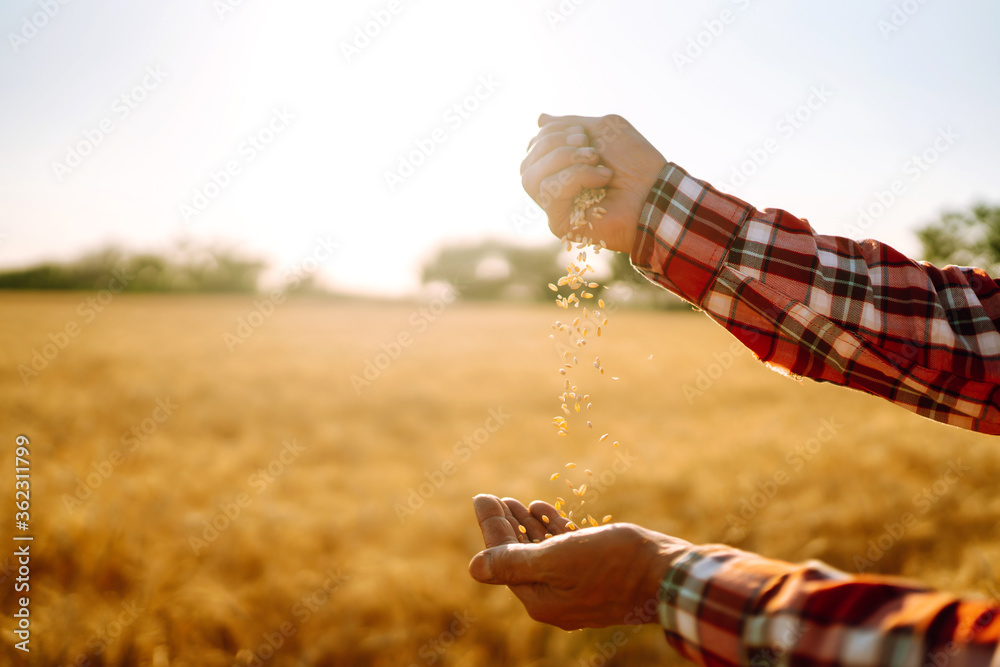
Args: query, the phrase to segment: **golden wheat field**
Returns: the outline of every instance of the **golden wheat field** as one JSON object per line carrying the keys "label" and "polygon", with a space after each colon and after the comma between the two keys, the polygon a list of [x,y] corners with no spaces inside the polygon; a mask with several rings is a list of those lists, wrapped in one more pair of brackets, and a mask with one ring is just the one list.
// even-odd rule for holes
{"label": "golden wheat field", "polygon": [[[926,421],[873,397],[777,375],[734,348],[730,336],[699,313],[620,310],[587,353],[600,354],[604,377],[582,360],[576,378],[592,396],[594,431],[572,425],[570,437],[557,438],[552,425],[563,383],[549,325],[562,314],[554,305],[386,304],[301,298],[277,305],[244,340],[235,333],[260,296],[121,296],[91,313],[84,293],[0,295],[0,397],[4,442],[0,562],[3,663],[25,664],[13,633],[17,566],[13,561],[15,437],[31,439],[30,665],[354,665],[403,666],[681,664],[653,626],[567,633],[532,621],[506,589],[479,586],[467,576],[467,561],[482,546],[470,502],[476,492],[552,500],[567,489],[549,476],[570,460],[595,471],[594,511],[699,542],[723,541],[785,560],[818,558],[843,569],[907,575],[964,594],[990,595],[1000,563],[1000,442]],[[18,370],[70,323],[80,328],[36,376],[23,380]],[[596,440],[605,431],[622,444],[618,450]],[[624,646],[608,643],[616,630],[625,632]]]}

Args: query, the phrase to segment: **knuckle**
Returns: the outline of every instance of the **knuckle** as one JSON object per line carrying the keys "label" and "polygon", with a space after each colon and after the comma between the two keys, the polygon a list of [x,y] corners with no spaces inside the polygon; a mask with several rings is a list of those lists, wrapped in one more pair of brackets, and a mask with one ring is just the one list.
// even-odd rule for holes
{"label": "knuckle", "polygon": [[578,148],[574,146],[564,145],[557,148],[552,152],[557,155],[557,159],[560,164],[572,164],[574,158],[577,154]]}
{"label": "knuckle", "polygon": [[603,122],[604,127],[613,132],[619,132],[628,126],[628,122],[621,116],[617,114],[612,114],[604,117]]}

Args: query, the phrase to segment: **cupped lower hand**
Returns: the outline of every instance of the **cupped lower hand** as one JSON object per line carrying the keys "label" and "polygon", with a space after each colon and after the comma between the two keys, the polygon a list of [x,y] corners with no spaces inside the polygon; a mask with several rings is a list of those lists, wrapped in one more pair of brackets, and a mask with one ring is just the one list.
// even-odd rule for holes
{"label": "cupped lower hand", "polygon": [[608,212],[596,219],[591,211],[587,218],[594,226],[581,233],[596,243],[604,241],[608,248],[627,253],[631,252],[639,218],[649,192],[666,163],[664,157],[625,119],[616,115],[597,117],[569,116],[551,116],[544,114],[538,120],[540,131],[530,142],[527,156],[521,166],[522,184],[526,191],[547,214],[550,230],[561,239],[569,232],[573,198],[584,188],[607,188],[607,196],[600,205]]}
{"label": "cupped lower hand", "polygon": [[660,584],[671,564],[692,546],[687,542],[628,523],[616,523],[598,527],[573,530],[551,504],[537,501],[526,507],[516,499],[479,494],[473,500],[476,516],[483,534],[486,548],[472,559],[469,570],[474,579],[483,583],[505,585],[519,598],[533,619],[569,630],[627,624],[654,622],[654,618],[636,611],[648,608],[650,600],[656,600]]}

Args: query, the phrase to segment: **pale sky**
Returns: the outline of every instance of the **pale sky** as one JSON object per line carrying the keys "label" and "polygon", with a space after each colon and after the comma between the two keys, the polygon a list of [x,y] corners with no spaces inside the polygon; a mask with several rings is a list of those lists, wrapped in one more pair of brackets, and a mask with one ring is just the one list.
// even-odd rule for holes
{"label": "pale sky", "polygon": [[[70,258],[113,241],[130,249],[156,249],[186,238],[224,242],[291,268],[315,253],[319,237],[339,244],[335,255],[321,264],[325,282],[340,289],[396,295],[417,288],[420,265],[440,244],[489,237],[536,243],[549,240],[548,228],[520,187],[518,168],[540,112],[598,115],[615,111],[633,122],[672,162],[762,208],[782,208],[807,219],[822,233],[878,238],[912,254],[919,250],[911,230],[949,208],[965,208],[979,200],[1000,203],[1000,4],[986,0],[848,0],[836,3],[748,0],[701,2],[530,0],[500,3],[414,0],[323,3],[315,0],[186,0],[143,4],[124,0],[7,0],[0,9],[0,268]],[[429,141],[435,148],[402,183],[387,184],[386,173]],[[885,211],[858,226],[858,209],[871,206],[896,181],[898,194]],[[763,149],[768,160],[742,183],[734,169]],[[934,163],[910,161],[925,152]],[[367,26],[373,37],[354,43]]]}

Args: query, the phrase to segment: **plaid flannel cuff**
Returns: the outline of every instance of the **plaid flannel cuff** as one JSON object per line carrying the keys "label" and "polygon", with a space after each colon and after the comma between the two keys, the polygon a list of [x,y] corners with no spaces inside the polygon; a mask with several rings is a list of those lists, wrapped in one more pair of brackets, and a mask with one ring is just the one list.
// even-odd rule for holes
{"label": "plaid flannel cuff", "polygon": [[669,643],[683,656],[699,664],[743,664],[748,653],[745,641],[747,610],[765,586],[775,578],[796,570],[794,565],[768,559],[722,545],[697,546],[675,562],[665,576],[659,590],[659,619]]}
{"label": "plaid flannel cuff", "polygon": [[668,163],[658,177],[648,196],[639,221],[631,256],[633,265],[649,279],[664,286],[692,303],[700,304],[712,287],[724,266],[726,257],[753,208],[737,198],[720,193],[709,185],[692,177],[679,166]]}

